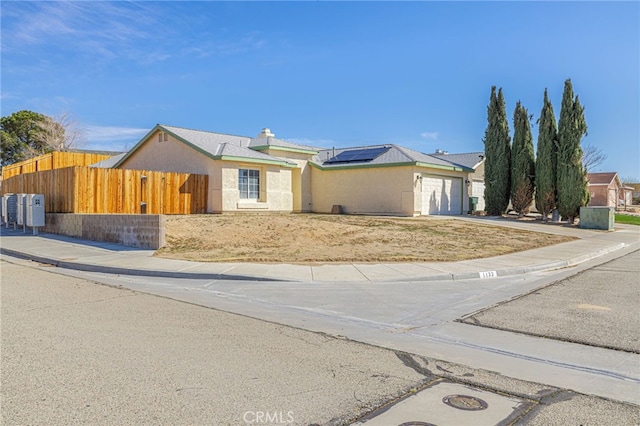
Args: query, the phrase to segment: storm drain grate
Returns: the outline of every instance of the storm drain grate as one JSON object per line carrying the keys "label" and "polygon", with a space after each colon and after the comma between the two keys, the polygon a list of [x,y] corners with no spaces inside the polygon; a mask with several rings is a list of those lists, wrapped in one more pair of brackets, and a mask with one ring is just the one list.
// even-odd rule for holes
{"label": "storm drain grate", "polygon": [[529,410],[533,404],[516,398],[463,384],[439,380],[420,391],[385,406],[361,419],[353,425],[372,426],[411,426],[460,425],[464,424],[473,425],[483,424],[492,425],[510,423],[512,419]]}
{"label": "storm drain grate", "polygon": [[478,411],[487,409],[488,405],[485,401],[476,397],[465,395],[448,395],[443,398],[442,402],[454,408],[462,410],[471,411]]}

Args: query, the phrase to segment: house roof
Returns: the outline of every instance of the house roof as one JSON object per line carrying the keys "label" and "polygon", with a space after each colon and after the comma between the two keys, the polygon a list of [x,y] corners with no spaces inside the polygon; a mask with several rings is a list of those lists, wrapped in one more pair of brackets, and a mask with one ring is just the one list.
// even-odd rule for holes
{"label": "house roof", "polygon": [[127,153],[114,164],[114,168],[122,163],[157,131],[161,130],[171,135],[175,138],[205,155],[215,160],[224,160],[243,161],[283,165],[289,167],[295,166],[295,163],[279,158],[268,155],[250,148],[251,138],[247,137],[197,130],[158,124],[146,135]]}
{"label": "house roof", "polygon": [[588,173],[587,178],[589,185],[607,185],[611,184],[614,179],[617,179],[617,173],[613,172],[604,172],[600,173]]}
{"label": "house roof", "polygon": [[212,153],[221,144],[228,143],[246,147],[248,145],[250,138],[246,137],[220,133],[214,132],[197,130],[159,124],[155,127],[160,127],[169,133],[182,139],[186,140],[195,145]]}
{"label": "house roof", "polygon": [[126,151],[125,153],[120,153],[109,158],[93,164],[88,167],[101,168],[112,168],[126,155]]}
{"label": "house roof", "polygon": [[158,124],[128,152],[121,156],[95,164],[94,167],[118,167],[158,130],[165,132],[194,149],[215,160],[224,160],[243,161],[283,165],[287,167],[296,167],[295,163],[284,158],[268,155],[260,151],[271,150],[278,150],[303,153],[313,155],[311,163],[317,167],[325,169],[360,167],[377,167],[395,165],[414,165],[456,171],[472,171],[482,160],[478,157],[484,153],[452,154],[447,155],[427,154],[393,144],[341,148],[323,149],[294,143],[276,138],[267,127],[258,136],[253,138]]}
{"label": "house roof", "polygon": [[484,160],[484,152],[483,151],[479,152],[462,153],[456,154],[441,153],[429,154],[437,158],[467,167],[475,170]]}
{"label": "house roof", "polygon": [[326,149],[320,150],[317,155],[312,158],[312,163],[321,168],[326,169],[361,167],[369,167],[391,165],[413,164],[423,166],[462,171],[471,171],[469,167],[448,161],[404,147],[393,144],[387,144],[385,145],[374,145],[355,147]]}

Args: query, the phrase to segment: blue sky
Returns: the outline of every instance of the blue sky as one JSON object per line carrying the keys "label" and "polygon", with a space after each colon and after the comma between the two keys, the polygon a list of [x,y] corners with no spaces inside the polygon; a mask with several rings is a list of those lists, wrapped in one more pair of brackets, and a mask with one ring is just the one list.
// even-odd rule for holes
{"label": "blue sky", "polygon": [[640,2],[38,2],[2,1],[1,116],[26,108],[49,115],[69,114],[87,131],[87,148],[121,150],[132,146],[157,123],[248,136],[256,135],[267,126],[280,138],[316,146],[339,147],[393,142],[428,153],[438,148],[453,152],[483,151],[482,139],[486,125],[486,109],[492,84],[504,89],[511,131],[513,110],[519,99],[533,116],[534,142],[545,87],[559,117],[564,80],[570,77],[584,107],[589,133],[582,143],[597,146],[609,157],[596,171],[616,171],[623,177],[640,178]]}

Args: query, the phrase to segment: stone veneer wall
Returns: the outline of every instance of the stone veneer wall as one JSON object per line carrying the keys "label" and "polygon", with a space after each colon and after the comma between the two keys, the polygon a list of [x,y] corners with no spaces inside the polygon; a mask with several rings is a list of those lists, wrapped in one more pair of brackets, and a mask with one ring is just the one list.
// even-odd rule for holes
{"label": "stone veneer wall", "polygon": [[45,218],[45,227],[40,231],[90,240],[116,243],[128,246],[149,249],[157,249],[165,246],[165,225],[166,221],[164,215],[114,214],[80,214],[46,213]]}

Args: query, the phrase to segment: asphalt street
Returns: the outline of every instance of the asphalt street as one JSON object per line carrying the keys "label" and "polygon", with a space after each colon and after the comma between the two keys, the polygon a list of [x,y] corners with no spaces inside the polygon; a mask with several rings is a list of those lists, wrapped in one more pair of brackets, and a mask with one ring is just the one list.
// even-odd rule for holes
{"label": "asphalt street", "polygon": [[578,239],[561,245],[487,259],[439,264],[264,265],[260,264],[210,264],[156,259],[150,251],[132,250],[115,245],[1,230],[1,404],[2,424],[146,424],[348,424],[395,425],[413,421],[441,425],[569,424],[640,425],[640,355],[637,349],[638,309],[637,270],[639,227],[623,226],[612,233],[498,220],[499,225],[572,235]]}
{"label": "asphalt street", "polygon": [[[640,375],[638,354],[595,347],[465,324],[455,321],[464,316],[544,287],[621,255],[616,253],[584,264],[577,268],[477,280],[412,282],[293,282],[180,279],[120,275],[56,269],[60,272],[134,290],[158,295],[308,330],[339,336],[374,345],[465,365],[478,369],[496,372],[503,376],[568,389],[582,393],[640,405]],[[508,388],[498,387],[498,391],[509,392]]]}
{"label": "asphalt street", "polygon": [[640,250],[580,273],[544,288],[538,289],[526,295],[475,314],[464,319],[465,323],[573,342],[640,353],[640,314],[638,310],[638,301],[640,301],[640,286],[638,280],[640,276]]}
{"label": "asphalt street", "polygon": [[124,289],[119,289],[19,265],[2,262],[2,425],[124,424],[221,425],[250,424],[264,412],[293,424],[341,424],[354,419],[379,405],[426,383],[432,378],[405,365],[395,352],[326,335],[314,333]]}
{"label": "asphalt street", "polygon": [[[231,292],[232,283],[220,281],[164,280],[82,273],[10,258],[12,263],[2,262],[2,420],[4,424],[257,424],[259,414],[289,424],[347,424],[364,414],[363,424],[391,420],[395,422],[439,420],[436,424],[596,424],[640,424],[640,407],[569,391],[586,375],[594,387],[607,382],[595,372],[572,372],[560,363],[548,371],[558,375],[561,386],[511,378],[495,369],[469,368],[456,362],[477,340],[476,355],[499,349],[491,339],[507,340],[518,346],[532,338],[539,347],[541,339],[453,322],[461,313],[542,286],[559,274],[536,274],[516,280],[500,279],[442,284],[430,283],[420,292],[411,283],[355,286],[341,292],[339,282],[325,289],[318,283],[236,283],[236,293]],[[601,358],[607,373],[637,369],[638,355],[598,348],[580,352],[581,345],[559,342],[560,346],[547,346],[542,350],[571,351],[571,358]],[[462,392],[489,400],[491,409],[470,417],[443,405],[439,392],[453,392],[462,385]],[[541,378],[539,364],[550,363],[549,359],[532,360],[536,352],[530,347],[529,360],[500,354],[502,362]],[[170,299],[183,299],[202,305],[214,304],[240,312],[239,306],[271,323]],[[413,397],[422,397],[430,411],[419,417],[406,418]],[[278,324],[298,322],[310,329],[323,328],[332,332],[314,333]],[[383,341],[390,350],[353,342],[344,335],[363,341]],[[377,301],[366,311],[368,303],[352,300],[352,293]],[[108,287],[95,282],[138,289],[166,296],[158,297],[125,288]],[[301,302],[308,299],[323,307],[317,311],[305,308]],[[437,358],[423,355],[426,341],[439,344],[430,346]],[[388,322],[366,319],[373,312]],[[283,296],[298,293],[297,304]],[[632,382],[630,387],[620,388],[623,393],[639,387]],[[268,299],[269,294],[283,302],[277,305]],[[407,296],[390,298],[388,290]],[[69,275],[91,276],[91,282]],[[453,337],[464,345],[452,345]],[[395,303],[401,312],[393,315]]]}

